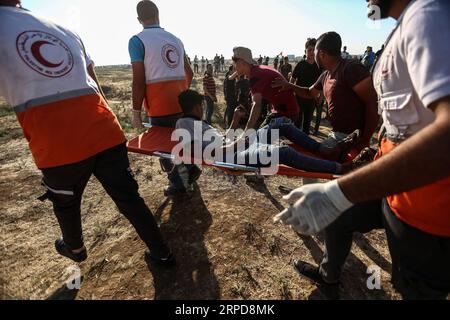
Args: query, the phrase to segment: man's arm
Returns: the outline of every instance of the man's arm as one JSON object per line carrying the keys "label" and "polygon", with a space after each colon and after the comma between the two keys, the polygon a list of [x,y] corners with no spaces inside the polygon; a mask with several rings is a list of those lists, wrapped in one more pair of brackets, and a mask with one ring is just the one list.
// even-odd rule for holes
{"label": "man's arm", "polygon": [[190,65],[189,60],[188,60],[186,55],[185,54],[184,61],[184,67],[185,71],[186,79],[188,85],[188,89],[191,86],[193,78],[194,78],[194,73]]}
{"label": "man's arm", "polygon": [[369,146],[372,137],[375,131],[379,121],[378,108],[377,94],[373,86],[373,82],[371,77],[367,77],[352,88],[352,89],[364,103],[365,107],[365,120],[364,131],[362,132],[361,141],[356,145],[356,149],[361,150]]}
{"label": "man's arm", "polygon": [[338,180],[339,185],[350,202],[357,203],[364,202],[415,189],[443,179],[450,175],[450,95],[430,105],[430,109],[435,111],[436,119],[432,124],[401,144],[391,152],[372,164]]}
{"label": "man's arm", "polygon": [[92,63],[87,67],[87,71],[89,75],[95,82],[96,83],[100,93],[106,101],[107,101],[106,97],[98,80],[94,67],[93,63]]}
{"label": "man's arm", "polygon": [[253,101],[253,105],[251,110],[249,119],[246,127],[245,130],[246,131],[250,129],[256,129],[256,125],[261,113],[262,95],[260,94],[256,94],[252,96]]}
{"label": "man's arm", "polygon": [[133,62],[132,65],[133,74],[132,87],[132,101],[134,110],[141,110],[145,98],[146,92],[146,84],[145,71],[145,67],[143,62]]}
{"label": "man's arm", "polygon": [[282,78],[276,78],[272,83],[272,87],[275,88],[280,88],[279,91],[286,91],[290,90],[292,91],[298,96],[302,98],[309,99],[317,98],[320,95],[321,91],[316,89],[313,85],[311,88],[309,88],[301,87],[287,81],[286,79]]}
{"label": "man's arm", "polygon": [[132,123],[134,128],[138,128],[139,129],[143,128],[141,112],[146,93],[146,84],[145,69],[144,62],[132,62],[133,77],[132,86],[132,92],[133,114],[133,118]]}

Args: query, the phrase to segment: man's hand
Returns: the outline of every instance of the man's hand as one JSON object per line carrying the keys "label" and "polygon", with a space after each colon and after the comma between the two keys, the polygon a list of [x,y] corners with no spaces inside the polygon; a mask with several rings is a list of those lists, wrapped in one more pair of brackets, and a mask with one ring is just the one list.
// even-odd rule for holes
{"label": "man's hand", "polygon": [[272,88],[279,88],[279,92],[290,90],[292,89],[292,84],[285,79],[280,77],[281,78],[276,78],[272,83]]}
{"label": "man's hand", "polygon": [[327,227],[332,223],[345,211],[354,206],[345,196],[339,186],[337,180],[324,184],[315,184],[304,186],[291,192],[291,193],[283,198],[292,205],[279,214],[274,218],[274,222],[280,221],[286,225],[291,225],[294,230],[301,234],[308,235],[313,235],[318,233]]}
{"label": "man's hand", "polygon": [[239,120],[247,115],[248,115],[248,111],[242,106],[241,105],[239,106],[235,109],[234,116],[238,118],[238,120]]}
{"label": "man's hand", "polygon": [[139,129],[143,129],[144,127],[142,123],[142,119],[141,110],[137,110],[133,109],[133,117],[132,124],[134,128]]}

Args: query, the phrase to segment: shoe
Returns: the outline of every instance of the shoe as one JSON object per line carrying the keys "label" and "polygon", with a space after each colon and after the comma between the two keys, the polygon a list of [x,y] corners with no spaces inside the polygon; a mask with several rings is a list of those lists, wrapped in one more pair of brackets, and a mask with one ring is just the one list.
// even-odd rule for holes
{"label": "shoe", "polygon": [[150,251],[145,251],[145,260],[148,265],[158,266],[171,267],[175,265],[176,261],[174,256],[172,252],[170,252],[168,256],[165,258],[158,258],[151,255]]}
{"label": "shoe", "polygon": [[187,193],[187,190],[183,187],[174,186],[175,185],[170,185],[164,189],[164,196],[167,197],[171,197],[183,195]]}
{"label": "shoe", "polygon": [[300,260],[296,260],[292,263],[295,269],[299,275],[307,279],[316,285],[319,290],[329,299],[335,300],[339,299],[339,282],[333,283],[329,283],[324,280],[319,271],[319,267],[315,266]]}
{"label": "shoe", "polygon": [[363,149],[358,156],[353,159],[352,163],[353,169],[359,168],[364,166],[372,162],[372,160],[373,162],[377,152],[373,149],[369,147]]}
{"label": "shoe", "polygon": [[338,142],[338,146],[340,150],[340,156],[338,162],[344,162],[348,152],[350,152],[359,142],[361,137],[361,133],[360,130],[356,130],[344,139]]}
{"label": "shoe", "polygon": [[72,260],[79,263],[85,261],[87,258],[87,251],[86,249],[81,252],[76,254],[72,252],[72,251],[63,240],[64,239],[59,239],[55,241],[55,248],[56,250],[59,254]]}
{"label": "shoe", "polygon": [[326,159],[331,161],[335,161],[341,163],[345,161],[347,155],[354,147],[358,143],[360,139],[360,132],[361,131],[357,130],[344,139],[339,141],[335,147],[330,148],[326,147],[322,148],[319,153]]}
{"label": "shoe", "polygon": [[200,177],[202,173],[202,171],[197,165],[193,165],[193,166],[189,168],[189,177],[188,181],[189,185],[191,185],[195,183]]}

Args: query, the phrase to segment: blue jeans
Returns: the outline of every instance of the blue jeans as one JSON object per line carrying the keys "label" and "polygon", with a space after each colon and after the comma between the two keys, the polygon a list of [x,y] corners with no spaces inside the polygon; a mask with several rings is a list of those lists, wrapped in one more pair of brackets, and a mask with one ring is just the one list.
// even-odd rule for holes
{"label": "blue jeans", "polygon": [[[267,126],[257,131],[258,141],[249,146],[246,150],[236,155],[246,160],[245,164],[251,166],[267,166],[271,165],[260,161],[264,157],[270,157],[274,151],[279,153],[279,163],[294,168],[307,171],[324,173],[339,174],[340,166],[335,162],[314,158],[303,154],[288,146],[278,146],[270,144],[271,140],[272,130],[279,130],[279,135],[286,138],[295,144],[311,152],[318,152],[321,146],[321,144],[311,138],[296,127],[290,119],[282,117],[275,119]],[[269,137],[267,139],[263,138],[265,136]]]}
{"label": "blue jeans", "polygon": [[205,121],[209,124],[211,124],[212,120],[212,116],[214,112],[214,102],[209,96],[205,96],[205,100],[207,105],[206,110],[206,117]]}
{"label": "blue jeans", "polygon": [[265,127],[258,130],[258,136],[260,137],[267,132],[268,138],[268,142],[270,142],[271,134],[272,130],[279,130],[279,136],[284,137],[293,143],[311,152],[316,153],[320,150],[321,144],[310,137],[299,129],[289,118],[283,117],[278,118],[274,119]]}

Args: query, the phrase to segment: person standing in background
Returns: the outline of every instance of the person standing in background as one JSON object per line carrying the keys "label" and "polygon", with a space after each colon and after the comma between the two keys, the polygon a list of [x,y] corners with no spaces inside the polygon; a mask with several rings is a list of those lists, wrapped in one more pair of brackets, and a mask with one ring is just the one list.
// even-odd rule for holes
{"label": "person standing in background", "polygon": [[[306,60],[301,60],[296,66],[292,74],[291,82],[301,87],[310,87],[315,84],[322,73],[314,59],[314,51],[316,44],[316,39],[308,39],[305,45]],[[298,122],[296,124],[302,131],[308,135],[310,134],[310,127],[314,111],[318,103],[319,98],[305,99],[297,96],[298,103],[300,107],[300,113]],[[321,117],[321,113],[316,116]]]}
{"label": "person standing in background", "polygon": [[287,81],[289,81],[290,80],[289,75],[292,71],[292,66],[289,61],[289,57],[285,56],[283,60],[283,64],[280,67],[280,72]]}
{"label": "person standing in background", "polygon": [[213,76],[213,71],[214,73],[213,66],[210,64],[207,65],[207,70],[205,73],[203,80],[203,87],[205,99],[207,105],[205,119],[206,122],[211,125],[212,121],[212,117],[214,112],[215,107],[215,103],[217,103],[216,86],[215,80]]}
{"label": "person standing in background", "polygon": [[228,128],[230,126],[232,121],[234,112],[237,106],[236,85],[236,79],[230,78],[234,73],[234,66],[231,66],[225,76],[223,84],[223,90],[226,103],[227,106],[225,112],[224,119],[225,117],[225,122]]}

